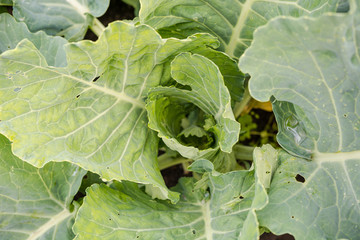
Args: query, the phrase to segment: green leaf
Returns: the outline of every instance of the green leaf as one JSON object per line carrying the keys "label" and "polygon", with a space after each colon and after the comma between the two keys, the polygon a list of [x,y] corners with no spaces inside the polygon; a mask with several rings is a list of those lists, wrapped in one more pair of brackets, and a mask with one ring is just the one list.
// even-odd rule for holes
{"label": "green leaf", "polygon": [[0,6],[12,6],[13,4],[12,0],[0,0]]}
{"label": "green leaf", "polygon": [[272,21],[267,25],[256,32],[253,44],[240,59],[240,68],[251,75],[249,86],[251,96],[260,101],[268,101],[271,96],[275,97],[274,111],[276,115],[280,131],[278,140],[281,146],[291,153],[308,158],[317,153],[332,152],[347,152],[360,149],[360,123],[359,119],[360,105],[359,89],[360,67],[359,44],[357,40],[359,21],[360,12],[347,14],[331,14],[316,19],[305,18],[297,19],[279,18]]}
{"label": "green leaf", "polygon": [[21,40],[26,39],[30,40],[41,53],[45,58],[49,66],[63,67],[66,66],[66,57],[65,53],[64,46],[67,42],[66,40],[60,37],[54,37],[46,35],[44,32],[31,33],[25,24],[14,21],[16,20],[10,15],[6,13],[0,15],[0,53],[1,53],[10,49],[14,49]]}
{"label": "green leaf", "polygon": [[79,189],[79,192],[84,195],[86,194],[85,189],[86,191],[86,188],[91,186],[92,184],[97,183],[99,184],[103,182],[98,174],[93,173],[88,171],[84,177],[83,177],[81,185]]}
{"label": "green leaf", "polygon": [[82,40],[90,24],[92,24],[94,17],[99,17],[105,13],[109,5],[109,0],[34,0],[30,1],[24,0],[14,0],[13,13],[14,17],[19,21],[24,21],[32,32],[35,32],[41,30],[45,31],[48,35],[58,35],[63,36],[70,41]]}
{"label": "green leaf", "polygon": [[199,189],[194,189],[194,178],[182,178],[174,190],[182,193],[180,200],[175,206],[163,201],[154,201],[135,185],[124,182],[118,184],[119,192],[104,185],[94,185],[88,189],[84,202],[78,213],[74,227],[77,240],[84,239],[201,239],[238,239],[239,234],[244,231],[242,227],[251,206],[254,193],[254,177],[253,172],[243,171],[239,171],[218,175],[209,175],[210,198],[209,200],[209,192]]}
{"label": "green leaf", "polygon": [[140,8],[140,4],[139,0],[122,0],[122,1],[131,6],[134,8],[134,12],[135,16],[138,16],[139,14]]}
{"label": "green leaf", "polygon": [[269,202],[269,200],[266,189],[269,188],[272,176],[277,167],[278,163],[278,158],[277,160],[278,153],[271,145],[267,144],[260,148],[258,147],[254,149],[253,154],[254,166],[253,164],[252,169],[255,168],[255,190],[254,196],[250,210],[244,223],[243,229],[247,229],[240,236],[239,240],[249,240],[251,239],[256,240],[260,238],[260,228],[257,216],[257,212],[265,207]]}
{"label": "green leaf", "polygon": [[[240,128],[233,115],[231,108],[231,101],[229,93],[224,83],[223,78],[217,66],[205,57],[196,54],[182,53],[175,58],[171,65],[171,75],[180,84],[190,88],[190,90],[173,87],[159,87],[151,89],[146,107],[149,117],[149,127],[157,131],[164,142],[168,147],[179,152],[183,156],[191,159],[210,158],[220,149],[224,152],[231,153],[233,145],[237,142]],[[208,120],[215,119],[214,123],[207,127],[207,133],[215,136],[216,145],[205,149],[200,149],[194,146],[188,146],[184,144],[177,137],[181,132],[180,122],[190,110],[187,110],[189,104],[194,104],[206,114]]]}
{"label": "green leaf", "polygon": [[213,49],[203,47],[201,48],[197,48],[191,52],[204,56],[209,59],[216,64],[220,71],[224,79],[224,82],[230,93],[232,101],[241,101],[245,90],[244,83],[245,77],[243,73],[239,69],[236,62],[223,52],[217,51]]}
{"label": "green leaf", "polygon": [[267,144],[259,148],[255,148],[253,154],[257,168],[256,169],[256,173],[258,177],[259,183],[265,187],[263,188],[269,188],[270,186],[271,179],[278,165],[277,151],[271,146],[271,145]]}
{"label": "green leaf", "polygon": [[40,169],[34,167],[29,164],[22,161],[13,155],[11,151],[11,144],[4,136],[0,135],[0,231],[1,239],[15,240],[26,239],[73,239],[72,227],[76,211],[71,203],[80,186],[82,178],[86,172],[77,166],[67,163],[49,163]]}
{"label": "green leaf", "polygon": [[217,41],[209,35],[199,34],[184,40],[170,39],[164,40],[150,27],[143,25],[135,26],[131,23],[113,22],[104,32],[96,42],[84,41],[67,45],[68,66],[64,68],[49,67],[40,52],[27,40],[22,41],[16,49],[4,52],[0,59],[0,110],[1,114],[0,131],[12,141],[13,152],[22,159],[38,167],[50,161],[69,161],[100,175],[103,180],[127,180],[147,184],[152,184],[163,192],[163,196],[176,202],[177,194],[168,192],[160,173],[156,159],[158,140],[154,132],[149,129],[144,103],[148,90],[169,78],[166,74],[169,63],[176,54],[204,45],[217,46]]}
{"label": "green leaf", "polygon": [[221,43],[220,49],[232,57],[239,57],[250,44],[252,40],[254,30],[260,26],[266,24],[269,20],[278,16],[290,16],[297,17],[305,15],[310,16],[318,16],[326,12],[336,12],[339,0],[319,0],[297,1],[293,0],[281,1],[247,0],[242,1],[236,0],[141,0],[140,21],[156,28],[162,36],[167,37],[171,36],[178,37],[185,37],[198,32],[207,32],[217,37]]}
{"label": "green leaf", "polygon": [[360,153],[349,152],[345,153],[328,153],[317,157],[316,161],[309,161],[302,159],[296,158],[282,151],[279,155],[280,164],[273,178],[269,192],[269,204],[257,214],[261,225],[266,227],[276,234],[290,233],[294,236],[296,240],[315,239],[360,239],[360,178],[358,172],[360,165]]}
{"label": "green leaf", "polygon": [[290,153],[312,159],[311,161],[291,156],[283,151],[279,155],[280,165],[274,175],[269,192],[269,204],[262,210],[257,212],[260,224],[276,234],[290,233],[297,239],[358,239],[360,231],[360,179],[357,170],[360,164],[360,151],[359,90],[360,66],[358,34],[359,36],[360,12],[353,6],[348,14],[329,14],[316,19],[303,18],[299,19],[278,18],[256,32],[252,46],[247,50],[240,60],[240,67],[251,74],[250,91],[253,97],[261,101],[267,101],[274,95],[273,104],[280,131],[278,138],[279,143]]}
{"label": "green leaf", "polygon": [[202,173],[209,172],[213,172],[214,170],[214,165],[209,161],[204,159],[200,159],[200,160],[193,162],[188,168],[188,170],[199,173],[204,174]]}

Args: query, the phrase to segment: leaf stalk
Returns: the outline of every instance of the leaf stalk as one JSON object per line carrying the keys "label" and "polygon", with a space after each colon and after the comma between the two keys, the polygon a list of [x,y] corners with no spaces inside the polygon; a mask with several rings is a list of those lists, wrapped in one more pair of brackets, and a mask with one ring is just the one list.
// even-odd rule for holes
{"label": "leaf stalk", "polygon": [[165,153],[165,154],[162,155],[158,157],[159,166],[160,170],[163,170],[168,168],[179,164],[188,163],[192,161],[193,160],[181,157],[174,158]]}
{"label": "leaf stalk", "polygon": [[96,34],[98,38],[104,30],[105,28],[105,26],[96,18],[95,17],[91,25],[89,26],[92,32],[94,32],[95,36]]}

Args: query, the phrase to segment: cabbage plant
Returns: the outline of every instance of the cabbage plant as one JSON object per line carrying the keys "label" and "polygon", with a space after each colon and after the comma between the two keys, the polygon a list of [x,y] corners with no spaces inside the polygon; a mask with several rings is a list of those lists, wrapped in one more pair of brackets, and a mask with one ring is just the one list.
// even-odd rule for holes
{"label": "cabbage plant", "polygon": [[[278,235],[289,233],[297,240],[314,239],[360,239],[360,63],[360,7],[358,1],[328,0],[290,1],[238,0],[156,0],[124,1],[136,7],[136,19],[112,22],[106,27],[97,19],[108,10],[109,0],[0,0],[0,23],[0,239],[226,239],[257,240],[265,231]],[[271,103],[278,129],[276,148],[270,144],[248,146],[238,138],[247,129],[239,121],[254,100]],[[179,164],[193,175],[181,178],[176,186],[168,188],[160,171]],[[83,40],[88,28],[98,36],[97,41]],[[12,15],[4,12],[12,8]]]}

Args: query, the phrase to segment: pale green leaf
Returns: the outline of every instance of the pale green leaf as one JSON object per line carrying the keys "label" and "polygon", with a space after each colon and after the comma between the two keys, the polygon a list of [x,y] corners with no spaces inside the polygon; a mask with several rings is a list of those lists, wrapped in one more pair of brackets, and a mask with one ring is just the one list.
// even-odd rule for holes
{"label": "pale green leaf", "polygon": [[345,239],[354,240],[360,238],[360,178],[358,172],[360,165],[360,153],[330,153],[320,156],[314,161],[309,161],[302,159],[296,158],[282,151],[279,155],[280,165],[275,174],[269,192],[269,203],[263,211],[258,212],[258,217],[261,225],[266,227],[276,234],[291,233],[297,240],[320,239]]}
{"label": "pale green leaf", "polygon": [[[149,116],[149,127],[157,131],[164,142],[168,147],[179,152],[184,157],[196,160],[202,158],[210,159],[220,149],[224,152],[230,153],[234,144],[238,141],[238,137],[240,129],[239,123],[235,119],[231,109],[231,101],[229,93],[224,83],[223,78],[218,68],[213,62],[202,56],[196,54],[184,53],[177,56],[171,64],[171,75],[177,82],[190,88],[161,87],[155,88],[150,91],[150,97],[146,106]],[[194,146],[188,146],[181,142],[177,137],[181,132],[180,122],[189,111],[186,107],[192,103],[208,115],[207,120],[215,119],[214,125],[208,127],[207,131],[209,135],[214,135],[215,146],[201,149]]]}
{"label": "pale green leaf", "polygon": [[239,171],[218,175],[209,175],[209,182],[210,192],[199,189],[194,189],[194,178],[182,178],[174,190],[182,193],[180,200],[175,206],[163,201],[154,201],[135,185],[124,182],[118,184],[117,191],[104,185],[94,185],[88,189],[83,205],[79,210],[74,228],[77,240],[84,239],[183,239],[222,239],[226,240],[237,239],[240,233],[247,230],[241,229],[251,207],[254,191],[254,177],[253,172],[243,171]]}
{"label": "pale green leaf", "polygon": [[206,32],[212,34],[217,37],[221,43],[220,49],[232,57],[239,57],[250,44],[252,40],[252,36],[255,29],[267,23],[269,20],[278,16],[290,16],[297,17],[305,15],[312,16],[317,16],[327,12],[335,12],[338,5],[338,0],[309,0],[303,1],[289,0],[285,1],[265,0],[172,0],[141,0],[140,21],[154,27],[164,36],[185,37],[198,32]]}
{"label": "pale green leaf", "polygon": [[243,73],[239,69],[236,61],[232,60],[229,56],[222,52],[207,48],[203,47],[201,48],[197,48],[191,52],[204,56],[209,59],[217,65],[224,79],[224,82],[230,93],[232,101],[241,101],[244,93],[244,81],[245,77]]}
{"label": "pale green leaf", "polygon": [[354,8],[347,14],[329,14],[316,19],[305,18],[297,19],[280,18],[272,21],[266,26],[256,32],[253,43],[240,60],[240,67],[251,74],[250,91],[257,100],[266,101],[274,95],[273,104],[279,127],[278,142],[290,153],[313,159],[312,161],[296,158],[284,152],[279,155],[280,163],[269,190],[269,204],[262,210],[257,212],[260,224],[276,234],[289,233],[295,236],[295,239],[358,239],[360,231],[360,181],[358,171],[360,163],[360,141],[359,92],[360,64],[358,35],[359,37],[359,12]]}
{"label": "pale green leaf", "polygon": [[149,88],[157,86],[169,77],[164,73],[172,58],[180,52],[208,44],[212,46],[217,46],[216,40],[209,35],[200,34],[184,40],[171,39],[163,40],[153,29],[148,26],[122,22],[113,22],[104,32],[96,42],[87,41],[66,45],[68,66],[64,68],[49,67],[40,52],[27,40],[22,41],[16,49],[4,52],[0,59],[0,110],[1,114],[0,131],[12,141],[13,152],[22,159],[38,167],[50,161],[69,161],[98,174],[105,180],[127,180],[147,184],[152,184],[160,189],[164,196],[176,202],[177,194],[168,192],[161,175],[156,161],[158,140],[154,132],[149,129],[144,102]]}
{"label": "pale green leaf", "polygon": [[269,200],[266,189],[269,188],[270,183],[272,179],[272,176],[278,165],[277,152],[271,145],[267,144],[260,148],[258,147],[254,149],[253,154],[253,158],[254,164],[251,168],[255,168],[255,190],[253,201],[250,209],[246,219],[244,223],[243,229],[247,229],[240,234],[239,240],[255,240],[259,239],[260,235],[259,222],[257,216],[257,211],[261,210],[268,204]]}
{"label": "pale green leaf", "polygon": [[271,145],[267,144],[259,148],[255,148],[253,154],[256,164],[257,168],[256,169],[256,173],[258,177],[260,182],[265,188],[269,188],[270,186],[271,179],[278,165],[277,152]]}
{"label": "pale green leaf", "polygon": [[73,234],[71,230],[76,212],[71,204],[72,199],[77,192],[80,186],[82,178],[86,172],[77,166],[67,163],[49,163],[40,169],[36,168],[14,156],[11,151],[11,144],[4,136],[0,135],[0,233],[1,239],[11,240],[32,239],[73,239]]}
{"label": "pale green leaf", "polygon": [[204,174],[202,173],[209,172],[213,172],[214,170],[214,166],[210,161],[203,159],[199,159],[201,160],[195,161],[188,167],[188,170],[199,173]]}
{"label": "pale green leaf", "polygon": [[6,13],[0,15],[0,53],[15,48],[20,41],[26,38],[32,42],[45,58],[49,66],[63,67],[66,66],[66,57],[65,53],[64,46],[67,42],[66,40],[60,37],[54,37],[46,35],[44,32],[31,33],[27,27],[24,23],[16,22],[14,18],[10,15]]}
{"label": "pale green leaf", "polygon": [[31,31],[34,32],[41,30],[45,31],[48,35],[60,35],[71,41],[82,40],[89,26],[92,22],[94,17],[98,17],[104,14],[109,5],[109,0],[30,0],[32,1],[24,0],[14,0],[13,13],[14,17],[19,21],[25,22]]}
{"label": "pale green leaf", "polygon": [[280,131],[278,140],[281,146],[291,153],[311,159],[312,154],[320,152],[346,152],[360,149],[360,81],[360,68],[359,45],[358,37],[360,33],[359,28],[360,21],[354,19],[360,17],[360,13],[351,14],[331,14],[316,19],[310,18],[293,19],[281,18],[272,21],[265,27],[258,30],[255,35],[255,39],[252,45],[240,59],[240,68],[251,75],[249,86],[251,96],[260,101],[268,101],[272,95],[279,102],[274,102],[274,111],[276,115]]}

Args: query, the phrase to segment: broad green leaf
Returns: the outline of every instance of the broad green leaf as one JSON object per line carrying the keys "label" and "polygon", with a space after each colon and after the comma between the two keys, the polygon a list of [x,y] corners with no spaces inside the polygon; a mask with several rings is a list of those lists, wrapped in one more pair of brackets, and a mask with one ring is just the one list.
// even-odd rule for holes
{"label": "broad green leaf", "polygon": [[62,36],[71,41],[82,40],[88,28],[92,23],[94,17],[99,17],[105,13],[109,5],[109,0],[34,0],[30,1],[26,0],[14,0],[13,13],[14,17],[19,21],[25,22],[31,31],[34,32],[41,30],[45,31],[48,35],[57,35]]}
{"label": "broad green leaf", "polygon": [[239,171],[223,174],[209,174],[209,181],[210,193],[200,189],[194,189],[194,178],[182,178],[174,190],[182,193],[181,199],[175,206],[163,201],[154,201],[134,184],[123,182],[118,184],[117,191],[104,185],[94,185],[87,190],[87,195],[82,206],[79,210],[73,229],[77,240],[84,239],[189,239],[237,239],[241,232],[248,231],[241,229],[251,207],[254,193],[254,176],[252,171]]}
{"label": "broad green leaf", "polygon": [[1,116],[0,131],[13,142],[12,148],[14,153],[22,159],[38,167],[50,161],[69,161],[100,175],[105,180],[126,180],[153,185],[163,192],[163,196],[176,201],[177,194],[168,192],[160,173],[156,159],[158,140],[154,132],[149,129],[144,100],[150,87],[157,86],[169,78],[166,68],[174,56],[183,51],[187,51],[202,45],[217,46],[217,41],[209,35],[199,34],[183,40],[171,39],[163,40],[153,29],[148,26],[122,22],[113,22],[104,32],[96,42],[84,41],[67,45],[66,49],[68,64],[66,68],[49,67],[40,52],[27,40],[22,41],[16,49],[4,52],[0,59],[0,112]]}
{"label": "broad green leaf", "polygon": [[[223,78],[218,68],[213,62],[202,56],[196,54],[182,53],[175,58],[171,65],[171,75],[180,84],[186,86],[191,89],[171,87],[159,87],[151,89],[146,107],[149,117],[149,127],[157,131],[164,142],[168,147],[179,152],[183,156],[190,159],[211,158],[219,149],[224,152],[230,153],[234,144],[238,141],[238,137],[240,128],[233,115],[231,108],[231,101],[229,92],[224,84]],[[190,131],[193,136],[196,128],[199,132],[199,128],[203,130],[202,134],[206,136],[205,139],[214,138],[214,144],[210,147],[203,148],[194,146],[188,146],[178,137]],[[198,126],[192,125],[182,130],[181,122],[187,113],[191,111],[191,103],[203,111],[206,115],[203,126]],[[201,139],[202,135],[197,138]]]}
{"label": "broad green leaf", "polygon": [[302,1],[290,0],[286,1],[260,0],[141,0],[140,21],[149,25],[157,29],[163,37],[167,37],[172,36],[181,38],[200,32],[207,32],[217,37],[221,43],[220,49],[232,57],[239,57],[250,44],[252,40],[254,30],[260,26],[266,24],[269,20],[278,16],[290,16],[297,17],[305,15],[310,16],[318,16],[326,12],[336,12],[339,0],[310,0]]}
{"label": "broad green leaf", "polygon": [[71,229],[73,224],[76,211],[71,203],[72,199],[79,189],[82,178],[86,172],[77,166],[67,163],[49,163],[40,169],[36,168],[14,156],[11,151],[11,144],[4,136],[0,135],[0,233],[1,239],[11,240],[32,239],[73,239],[74,235]]}
{"label": "broad green leaf", "polygon": [[65,53],[64,46],[67,42],[66,40],[60,37],[54,37],[46,35],[44,32],[31,33],[27,27],[24,23],[16,22],[14,18],[10,15],[6,13],[0,15],[0,53],[15,48],[20,41],[26,38],[32,42],[45,58],[49,66],[63,67],[66,66],[66,57]]}
{"label": "broad green leaf", "polygon": [[[276,234],[290,233],[297,239],[358,239],[360,224],[360,181],[358,172],[360,161],[360,150],[359,83],[360,71],[359,44],[358,40],[360,19],[359,11],[354,8],[347,14],[331,14],[315,19],[303,18],[295,20],[286,18],[273,20],[266,26],[256,32],[253,43],[240,60],[240,67],[251,74],[250,92],[258,100],[265,101],[274,95],[273,104],[280,130],[278,141],[288,152],[312,159],[311,161],[294,157],[284,152],[279,155],[280,165],[274,176],[269,192],[269,204],[257,214],[260,224]],[[268,41],[271,33],[271,46]]]}
{"label": "broad green leaf", "polygon": [[294,157],[282,151],[279,155],[280,164],[273,178],[269,192],[269,204],[262,210],[258,212],[258,218],[261,225],[266,227],[276,234],[290,233],[294,236],[296,240],[319,239],[360,239],[360,178],[358,172],[360,165],[360,152],[334,153],[329,153],[318,156],[315,161],[309,161]]}
{"label": "broad green leaf", "polygon": [[291,153],[308,158],[319,152],[348,152],[360,149],[360,99],[359,95],[360,83],[360,70],[359,43],[358,39],[360,22],[359,20],[360,12],[345,14],[331,14],[316,19],[310,18],[293,19],[281,18],[272,21],[266,26],[256,32],[253,44],[240,59],[240,68],[251,75],[249,86],[251,96],[260,101],[268,101],[272,95],[279,102],[275,102],[274,110],[281,130],[278,140],[281,146]]}

